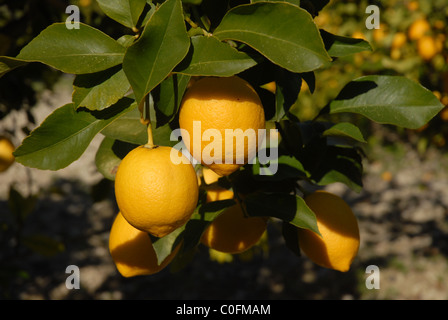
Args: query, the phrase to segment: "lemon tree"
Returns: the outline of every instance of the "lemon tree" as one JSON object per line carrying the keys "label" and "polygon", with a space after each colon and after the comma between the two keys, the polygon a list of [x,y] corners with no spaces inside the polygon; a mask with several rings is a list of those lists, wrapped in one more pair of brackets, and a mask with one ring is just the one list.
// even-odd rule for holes
{"label": "lemon tree", "polygon": [[[339,58],[373,50],[366,40],[336,34],[317,26],[316,20],[329,1],[325,0],[289,0],[285,1],[227,0],[96,0],[105,15],[119,26],[120,35],[114,37],[94,26],[81,21],[78,28],[68,28],[64,20],[50,25],[26,44],[17,56],[0,56],[0,75],[11,72],[26,65],[38,63],[74,76],[72,102],[57,108],[30,134],[14,152],[15,160],[23,165],[44,170],[60,170],[77,160],[97,135],[105,137],[95,157],[98,170],[108,179],[115,180],[117,169],[129,151],[147,143],[149,135],[156,146],[177,147],[180,141],[172,138],[173,131],[179,128],[179,111],[184,95],[193,82],[204,77],[224,78],[236,76],[251,84],[263,105],[265,128],[275,129],[268,133],[278,139],[278,144],[266,144],[257,151],[277,154],[274,171],[258,157],[228,175],[222,175],[213,183],[232,191],[237,198],[207,202],[203,183],[198,192],[198,198],[189,219],[161,238],[150,234],[152,250],[147,255],[155,254],[159,266],[176,250],[175,265],[180,268],[192,259],[208,226],[228,208],[237,204],[243,206],[246,217],[262,217],[281,222],[286,245],[299,255],[297,227],[321,235],[315,213],[305,200],[304,182],[321,187],[338,181],[357,191],[362,190],[362,144],[366,141],[360,129],[344,115],[356,115],[377,123],[412,129],[421,128],[444,108],[435,95],[421,84],[402,75],[372,74],[346,81],[341,91],[327,101],[313,120],[301,119],[299,93],[305,85],[313,93],[318,82],[316,71],[329,69]],[[195,165],[201,182],[201,165]],[[160,170],[160,179],[167,179]]]}

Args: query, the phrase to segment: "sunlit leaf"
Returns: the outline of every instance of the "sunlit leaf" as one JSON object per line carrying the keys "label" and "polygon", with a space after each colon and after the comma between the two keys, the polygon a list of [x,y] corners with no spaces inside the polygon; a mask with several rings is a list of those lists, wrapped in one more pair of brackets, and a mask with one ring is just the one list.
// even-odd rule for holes
{"label": "sunlit leaf", "polygon": [[330,113],[340,113],[344,112],[360,114],[376,122],[384,124],[389,124],[412,129],[420,128],[430,120],[442,110],[444,106],[432,92],[419,84],[411,80],[401,76],[386,76],[374,75],[359,78],[348,83],[334,100],[330,102],[329,107]]}
{"label": "sunlit leaf", "polygon": [[130,109],[133,100],[128,98],[124,98],[113,106],[102,111],[90,111],[86,109],[75,109],[73,104],[67,104],[57,109],[45,119],[41,125],[31,132],[31,134],[23,140],[22,144],[18,147],[14,153],[17,161],[26,166],[46,170],[58,170],[67,166],[79,158],[84,152],[94,137],[103,129]]}
{"label": "sunlit leaf", "polygon": [[251,4],[238,6],[228,11],[215,31],[214,36],[221,40],[234,40],[242,42],[252,47],[274,63],[290,71],[299,73],[315,70],[331,60],[326,51],[318,30],[310,14],[297,6],[283,2],[257,2]]}
{"label": "sunlit leaf", "polygon": [[154,12],[138,40],[128,48],[123,63],[123,68],[130,82],[135,94],[137,102],[140,103],[146,95],[167,77],[178,63],[186,56],[190,45],[190,41],[186,31],[182,9],[182,4],[180,0],[167,0]]}
{"label": "sunlit leaf", "polygon": [[125,48],[116,41],[101,31],[85,24],[80,23],[80,29],[67,29],[65,23],[54,23],[45,29],[20,51],[16,58],[30,62],[40,62],[48,65],[63,72],[77,74],[92,73],[108,69],[121,63],[123,59]]}

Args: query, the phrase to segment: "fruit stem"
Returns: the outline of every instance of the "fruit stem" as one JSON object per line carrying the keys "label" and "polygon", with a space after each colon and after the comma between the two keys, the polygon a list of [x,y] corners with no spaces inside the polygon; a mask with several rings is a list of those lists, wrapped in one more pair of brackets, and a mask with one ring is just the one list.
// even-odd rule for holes
{"label": "fruit stem", "polygon": [[148,138],[147,143],[143,146],[150,149],[154,148],[154,144],[153,137],[150,112],[150,106],[149,95],[150,94],[146,95],[144,100],[143,102],[143,106],[140,107],[141,119],[141,123],[147,126],[147,134]]}

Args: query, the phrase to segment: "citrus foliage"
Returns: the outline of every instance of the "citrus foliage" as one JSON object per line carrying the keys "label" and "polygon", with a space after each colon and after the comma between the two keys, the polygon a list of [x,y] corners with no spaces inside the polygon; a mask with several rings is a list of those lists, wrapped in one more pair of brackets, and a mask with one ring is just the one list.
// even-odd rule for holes
{"label": "citrus foliage", "polygon": [[[264,108],[266,127],[278,129],[278,171],[270,175],[260,174],[266,166],[258,162],[248,164],[231,174],[220,178],[214,183],[233,191],[242,200],[247,216],[276,218],[283,222],[286,245],[296,251],[298,239],[290,236],[290,226],[297,227],[319,233],[316,215],[304,200],[301,186],[303,181],[319,186],[340,182],[357,191],[362,189],[362,154],[360,146],[365,140],[356,123],[334,121],[340,113],[354,114],[378,123],[413,129],[424,126],[444,107],[432,92],[417,82],[401,75],[381,74],[347,79],[336,95],[329,97],[315,117],[302,117],[298,97],[304,86],[312,93],[318,88],[327,87],[329,83],[318,83],[316,73],[330,68],[340,59],[362,52],[372,53],[372,46],[365,40],[319,28],[316,23],[320,11],[330,2],[325,0],[255,1],[202,0],[130,1],[97,1],[104,14],[123,26],[123,35],[115,38],[86,23],[81,23],[79,29],[67,29],[63,22],[50,25],[26,45],[17,56],[0,56],[0,75],[32,63],[39,63],[75,76],[72,103],[62,106],[49,115],[23,142],[14,153],[16,160],[26,166],[48,170],[57,170],[65,167],[80,157],[95,136],[103,134],[104,138],[96,157],[97,168],[106,178],[114,180],[117,167],[126,154],[136,146],[147,143],[147,127],[140,122],[143,113],[150,118],[154,143],[160,146],[175,146],[179,141],[170,139],[171,132],[178,127],[179,106],[191,80],[197,77],[227,77],[235,75],[249,82],[259,96]],[[173,248],[182,241],[182,245],[175,258],[178,267],[188,262],[192,257],[204,231],[227,207],[235,205],[235,200],[207,202],[203,191],[190,219],[172,232],[159,238],[152,237],[152,245],[159,264],[171,255]]]}

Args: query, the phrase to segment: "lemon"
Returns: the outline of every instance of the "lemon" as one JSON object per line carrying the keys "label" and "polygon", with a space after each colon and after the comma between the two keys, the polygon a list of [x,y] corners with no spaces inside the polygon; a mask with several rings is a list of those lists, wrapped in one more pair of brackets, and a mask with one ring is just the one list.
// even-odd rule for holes
{"label": "lemon", "polygon": [[[201,238],[201,243],[206,246],[217,251],[232,254],[245,252],[259,242],[267,227],[267,219],[263,217],[246,217],[239,201],[234,205],[225,209],[207,228],[204,232]],[[207,188],[207,202],[230,199],[234,198],[233,191],[219,187]]]}
{"label": "lemon", "polygon": [[[197,205],[199,191],[196,173],[192,165],[179,151],[169,147],[161,146],[150,148],[139,146],[127,154],[120,164],[118,168],[115,180],[115,192],[117,204],[124,218],[137,229],[148,232],[157,237],[163,237],[183,225],[188,221]],[[179,165],[172,158],[173,154],[183,160]]]}
{"label": "lemon", "polygon": [[341,197],[325,191],[317,191],[305,197],[305,201],[309,208],[315,213],[317,220],[317,225],[322,237],[315,233],[307,229],[298,228],[298,237],[301,250],[315,263],[321,266],[343,272],[348,271],[352,263],[358,252],[360,241],[360,237],[357,219],[348,204]]}
{"label": "lemon", "polygon": [[146,232],[136,229],[125,220],[120,211],[114,221],[110,232],[109,241],[109,250],[112,258],[120,274],[125,277],[132,277],[142,275],[151,275],[159,272],[167,266],[173,259],[180,248],[180,244],[165,258],[161,264],[158,264],[157,257],[150,238]]}
{"label": "lemon", "polygon": [[[179,124],[183,132],[182,137],[190,153],[200,162],[214,171],[221,176],[229,175],[237,170],[255,156],[260,142],[258,135],[259,129],[265,129],[265,119],[264,110],[259,96],[250,84],[237,76],[230,77],[205,77],[194,82],[184,95],[179,114]],[[252,140],[244,136],[246,134],[254,139]],[[244,147],[243,151],[237,146]],[[211,136],[205,137],[204,133]],[[213,139],[221,139],[216,141]]]}

